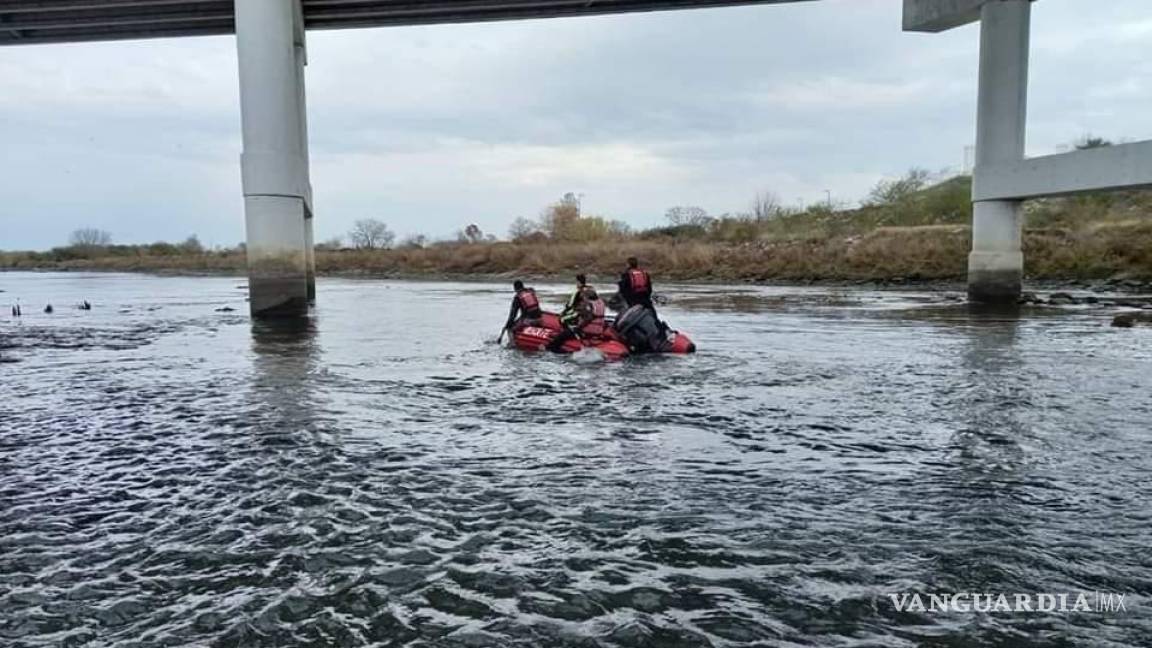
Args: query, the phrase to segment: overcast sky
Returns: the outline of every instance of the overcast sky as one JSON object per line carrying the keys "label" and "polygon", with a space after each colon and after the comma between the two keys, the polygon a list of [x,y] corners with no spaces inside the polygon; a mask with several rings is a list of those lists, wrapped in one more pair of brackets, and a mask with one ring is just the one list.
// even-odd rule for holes
{"label": "overcast sky", "polygon": [[[901,33],[900,0],[823,0],[811,3],[534,21],[309,33],[307,81],[317,241],[344,234],[356,218],[381,218],[401,235],[418,232],[445,238],[471,221],[503,237],[514,217],[535,215],[567,191],[583,194],[586,211],[644,226],[658,224],[669,205],[698,205],[715,214],[745,210],[757,192],[771,191],[793,205],[832,198],[853,204],[877,181],[916,166],[936,170],[959,167],[974,136],[978,28],[971,26],[938,35]],[[108,229],[118,243],[182,239],[195,232],[205,244],[234,245],[244,237],[239,165],[240,143],[237,68],[232,36],[127,42],[0,48],[0,249],[37,249],[65,243],[70,230],[86,226]],[[1152,138],[1152,13],[1146,0],[1043,0],[1035,5],[1028,152],[1053,153],[1087,132],[1121,141]]]}

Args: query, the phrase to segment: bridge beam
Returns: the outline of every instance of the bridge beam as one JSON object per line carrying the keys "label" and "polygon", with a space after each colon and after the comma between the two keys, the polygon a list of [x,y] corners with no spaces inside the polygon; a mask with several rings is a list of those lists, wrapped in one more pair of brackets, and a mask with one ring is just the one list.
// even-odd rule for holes
{"label": "bridge beam", "polygon": [[1081,194],[1093,192],[1152,188],[1152,141],[1142,141],[1101,147],[1026,159],[1012,163],[1003,163],[981,168],[974,178],[973,194],[976,201],[1033,198]]}
{"label": "bridge beam", "polygon": [[246,0],[234,3],[239,71],[243,144],[241,162],[246,221],[250,308],[254,317],[303,316],[315,294],[311,196],[308,155],[304,78],[306,55],[300,0]]}
{"label": "bridge beam", "polygon": [[936,32],[944,31],[980,20],[981,6],[989,0],[904,0],[903,25],[905,31]]}

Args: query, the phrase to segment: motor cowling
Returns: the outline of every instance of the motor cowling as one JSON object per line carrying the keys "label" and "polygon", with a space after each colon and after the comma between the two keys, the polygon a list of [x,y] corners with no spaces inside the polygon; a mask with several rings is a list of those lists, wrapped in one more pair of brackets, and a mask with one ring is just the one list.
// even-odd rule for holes
{"label": "motor cowling", "polygon": [[630,346],[638,350],[656,352],[663,351],[668,344],[668,339],[652,310],[641,305],[635,305],[629,308],[616,319],[615,328],[617,332],[626,342]]}

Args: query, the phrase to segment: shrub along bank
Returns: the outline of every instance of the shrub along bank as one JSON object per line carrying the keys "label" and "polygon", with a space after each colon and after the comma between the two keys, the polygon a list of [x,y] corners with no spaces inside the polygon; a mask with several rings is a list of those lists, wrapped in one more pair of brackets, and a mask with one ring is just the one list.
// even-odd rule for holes
{"label": "shrub along bank", "polygon": [[[837,210],[822,204],[800,211],[761,202],[753,215],[712,217],[692,216],[692,207],[675,213],[677,222],[669,226],[634,233],[618,222],[581,215],[574,205],[563,201],[545,211],[539,222],[517,221],[512,242],[475,240],[405,245],[389,249],[317,249],[316,258],[318,273],[419,277],[483,275],[565,276],[580,271],[596,274],[618,273],[626,257],[635,255],[664,280],[754,281],[963,280],[970,243],[970,178],[960,177],[930,186],[913,176],[878,186],[862,208]],[[1152,192],[1127,192],[1028,202],[1024,239],[1025,275],[1037,280],[1096,280],[1119,276],[1152,281]],[[195,273],[244,273],[245,257],[242,249],[208,251],[188,243],[133,246],[71,246],[46,252],[0,252],[0,269],[102,270]]]}

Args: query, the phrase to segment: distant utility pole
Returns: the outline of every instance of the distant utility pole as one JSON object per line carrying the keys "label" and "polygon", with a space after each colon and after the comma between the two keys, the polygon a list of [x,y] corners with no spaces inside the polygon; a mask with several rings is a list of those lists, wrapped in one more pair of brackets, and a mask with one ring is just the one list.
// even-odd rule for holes
{"label": "distant utility pole", "polygon": [[828,208],[831,209],[832,205],[832,195],[830,190],[826,189],[825,191],[826,195],[826,199]]}
{"label": "distant utility pole", "polygon": [[975,150],[975,146],[969,145],[964,147],[963,155],[962,174],[965,175],[972,175],[974,168]]}

